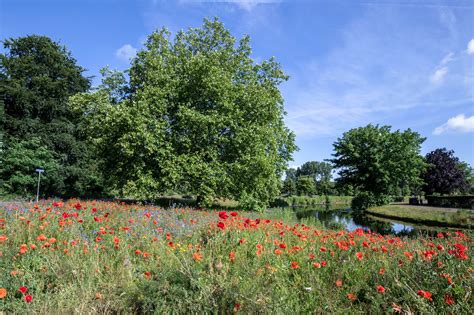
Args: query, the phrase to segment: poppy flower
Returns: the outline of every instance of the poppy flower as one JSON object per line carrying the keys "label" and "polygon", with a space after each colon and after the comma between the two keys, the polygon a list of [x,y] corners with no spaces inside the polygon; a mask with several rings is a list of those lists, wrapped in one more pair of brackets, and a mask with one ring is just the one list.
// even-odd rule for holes
{"label": "poppy flower", "polygon": [[377,291],[378,292],[382,294],[385,293],[385,288],[383,286],[379,285],[376,287]]}
{"label": "poppy flower", "polygon": [[363,253],[362,252],[358,252],[357,251],[356,256],[359,261],[363,259]]}
{"label": "poppy flower", "polygon": [[226,229],[225,228],[225,224],[222,222],[218,222],[217,226],[222,230]]}
{"label": "poppy flower", "polygon": [[313,266],[316,268],[321,268],[321,264],[317,262],[316,262],[312,264],[314,265]]}
{"label": "poppy flower", "polygon": [[29,295],[25,295],[24,298],[24,299],[26,303],[30,303],[31,302],[33,298],[31,294],[27,294]]}
{"label": "poppy flower", "polygon": [[444,297],[444,302],[449,305],[451,305],[455,303],[454,299],[451,295],[447,294],[445,294]]}
{"label": "poppy flower", "polygon": [[337,287],[341,287],[343,284],[342,280],[341,279],[337,279],[339,280],[336,280],[335,284]]}
{"label": "poppy flower", "polygon": [[19,288],[19,291],[24,294],[28,291],[28,288],[25,286],[23,286]]}
{"label": "poppy flower", "polygon": [[227,213],[224,211],[220,211],[222,212],[218,212],[220,213],[218,214],[221,219],[226,220],[228,217]]}
{"label": "poppy flower", "polygon": [[196,261],[200,261],[202,260],[202,256],[199,252],[195,252],[194,254],[193,252],[193,259]]}
{"label": "poppy flower", "polygon": [[2,299],[6,297],[7,295],[7,290],[4,288],[0,288],[0,299]]}
{"label": "poppy flower", "polygon": [[235,252],[230,252],[229,255],[229,259],[232,263],[235,259]]}
{"label": "poppy flower", "polygon": [[357,299],[356,295],[352,294],[353,293],[348,293],[347,296],[348,299],[352,301],[355,301]]}
{"label": "poppy flower", "polygon": [[281,255],[282,253],[283,252],[279,249],[275,249],[274,253],[277,255]]}
{"label": "poppy flower", "polygon": [[432,301],[432,294],[430,292],[422,290],[418,290],[417,294],[422,297],[431,301]]}
{"label": "poppy flower", "polygon": [[151,272],[147,271],[148,272],[144,272],[144,276],[148,279],[151,277]]}
{"label": "poppy flower", "polygon": [[231,212],[231,214],[230,212],[231,216],[235,217],[239,215],[238,214],[237,212]]}
{"label": "poppy flower", "polygon": [[381,275],[383,275],[385,273],[385,269],[384,268],[380,268],[379,273]]}
{"label": "poppy flower", "polygon": [[293,269],[297,269],[301,267],[299,265],[298,262],[291,262],[291,268]]}

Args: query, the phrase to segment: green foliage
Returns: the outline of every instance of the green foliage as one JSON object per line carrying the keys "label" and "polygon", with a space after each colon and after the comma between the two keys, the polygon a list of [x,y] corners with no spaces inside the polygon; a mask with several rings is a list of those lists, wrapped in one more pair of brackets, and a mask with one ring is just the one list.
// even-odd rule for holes
{"label": "green foliage", "polygon": [[[420,173],[426,168],[423,157],[419,155],[421,144],[426,140],[417,133],[410,130],[392,132],[390,126],[367,125],[369,126],[353,129],[345,133],[334,144],[334,157],[331,161],[335,168],[339,168],[339,176],[337,180],[340,185],[351,185],[359,191],[371,193],[367,195],[379,196],[394,195],[398,193],[401,187],[409,187],[414,190],[421,185]],[[366,195],[360,196],[363,200]]]}
{"label": "green foliage", "polygon": [[297,178],[296,187],[299,195],[313,195],[316,193],[315,186],[315,182],[313,178],[309,176],[301,176]]}
{"label": "green foliage", "polygon": [[391,197],[387,195],[376,195],[371,192],[362,191],[357,194],[351,201],[351,206],[352,210],[357,211],[362,211],[372,207],[388,204],[392,201]]}
{"label": "green foliage", "polygon": [[[0,95],[3,95],[2,120],[5,153],[8,157],[3,168],[14,170],[16,178],[5,184],[8,193],[23,194],[29,185],[29,178],[35,175],[34,168],[21,167],[17,164],[7,165],[14,162],[13,156],[17,155],[19,151],[28,150],[35,146],[41,148],[40,156],[52,159],[44,162],[54,164],[58,176],[50,177],[51,185],[57,189],[47,193],[66,196],[77,195],[96,195],[102,192],[101,177],[92,149],[83,140],[83,135],[78,123],[79,116],[69,107],[68,98],[78,92],[85,92],[90,87],[90,79],[83,76],[84,69],[78,65],[67,49],[47,37],[33,35],[14,39],[8,39],[3,42],[5,51],[0,56]],[[33,138],[40,139],[40,144],[29,142]],[[48,151],[48,155],[43,154]]]}
{"label": "green foliage", "polygon": [[297,177],[305,176],[309,176],[313,178],[315,185],[315,194],[321,195],[329,193],[328,192],[332,175],[331,173],[332,169],[332,165],[326,162],[310,161],[305,163],[297,169],[296,174]]}
{"label": "green foliage", "polygon": [[458,195],[456,196],[425,196],[430,206],[439,207],[462,208],[468,209],[472,209],[474,205],[474,195]]}
{"label": "green foliage", "polygon": [[37,186],[38,175],[34,170],[39,167],[44,168],[45,172],[42,174],[41,187],[40,193],[45,194],[50,194],[62,188],[57,186],[56,178],[61,175],[59,173],[60,166],[57,160],[54,159],[54,154],[46,146],[42,145],[38,138],[34,138],[14,144],[7,152],[2,160],[3,167],[0,170],[0,177],[4,179],[3,186],[3,190],[16,192],[26,196],[30,196],[35,195]]}
{"label": "green foliage", "polygon": [[292,153],[296,148],[293,134],[284,125],[283,99],[277,86],[287,78],[274,58],[256,65],[250,57],[251,52],[248,36],[237,42],[218,20],[205,20],[203,27],[179,32],[172,41],[167,30],[156,31],[149,36],[142,51],[138,53],[129,71],[130,81],[127,91],[126,98],[116,104],[113,97],[105,85],[93,94],[80,94],[71,99],[72,104],[78,111],[82,111],[84,122],[104,161],[103,167],[114,185],[123,195],[135,198],[154,198],[168,190],[188,191],[198,196],[198,201],[205,206],[218,197],[233,198],[246,208],[262,208],[279,193],[281,176]]}

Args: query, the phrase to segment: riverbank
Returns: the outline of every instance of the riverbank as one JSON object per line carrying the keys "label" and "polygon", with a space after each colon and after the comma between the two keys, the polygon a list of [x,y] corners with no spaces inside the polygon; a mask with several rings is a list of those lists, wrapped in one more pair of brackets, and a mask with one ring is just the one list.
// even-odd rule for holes
{"label": "riverbank", "polygon": [[372,215],[388,218],[401,220],[405,222],[409,222],[427,225],[444,226],[448,227],[471,228],[474,223],[474,211],[466,209],[445,208],[425,206],[417,206],[402,204],[391,204],[386,206],[373,207],[366,210],[366,212]]}

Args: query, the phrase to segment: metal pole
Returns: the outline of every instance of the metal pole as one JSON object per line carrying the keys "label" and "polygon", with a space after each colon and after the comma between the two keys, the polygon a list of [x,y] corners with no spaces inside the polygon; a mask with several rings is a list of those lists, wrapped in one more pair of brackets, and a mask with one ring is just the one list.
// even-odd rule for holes
{"label": "metal pole", "polygon": [[39,175],[38,180],[37,190],[36,203],[38,203],[39,198],[39,194],[40,182],[41,172],[38,172]]}

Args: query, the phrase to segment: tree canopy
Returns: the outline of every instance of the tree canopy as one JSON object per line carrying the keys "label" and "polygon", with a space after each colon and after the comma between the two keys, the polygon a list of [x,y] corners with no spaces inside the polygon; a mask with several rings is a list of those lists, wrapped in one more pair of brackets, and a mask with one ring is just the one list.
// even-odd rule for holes
{"label": "tree canopy", "polygon": [[425,139],[417,133],[410,130],[392,132],[390,126],[369,125],[365,127],[356,128],[344,133],[334,144],[334,157],[331,161],[339,174],[338,182],[343,185],[351,185],[357,190],[371,193],[376,196],[393,195],[402,187],[409,187],[415,190],[421,183],[420,175],[426,166],[420,152],[420,148]]}
{"label": "tree canopy", "polygon": [[197,195],[204,205],[218,197],[229,197],[240,201],[243,207],[260,208],[278,194],[282,175],[295,148],[294,135],[284,124],[283,100],[278,86],[288,78],[274,58],[256,64],[251,58],[251,50],[247,36],[237,41],[219,20],[205,20],[202,27],[178,32],[174,38],[164,29],[152,33],[132,63],[129,73],[130,79],[124,98],[117,103],[112,102],[111,93],[103,87],[94,93],[77,95],[71,101],[75,108],[81,111],[104,162],[104,166],[118,189],[128,196],[144,198],[153,198],[169,190],[190,192]]}
{"label": "tree canopy", "polygon": [[[20,152],[27,152],[32,161],[43,161],[47,157],[53,159],[47,163],[57,163],[54,182],[45,180],[54,174],[46,174],[42,192],[57,195],[88,195],[93,191],[102,190],[97,186],[100,181],[100,175],[96,168],[91,150],[81,138],[81,132],[78,128],[78,116],[71,108],[68,102],[69,97],[79,92],[86,92],[90,86],[90,79],[83,75],[84,69],[80,67],[66,48],[44,36],[33,35],[14,39],[8,39],[3,42],[5,52],[0,55],[0,93],[3,97],[1,105],[4,153],[2,157],[4,170],[9,170],[15,174],[16,178],[35,178],[35,165],[13,163]],[[31,188],[29,184],[30,180],[21,180],[3,186],[11,193],[29,191]],[[34,148],[41,148],[35,153]],[[20,188],[22,182],[26,185]]]}
{"label": "tree canopy", "polygon": [[445,194],[450,194],[457,191],[462,192],[466,191],[470,188],[470,184],[467,179],[467,178],[472,171],[466,163],[462,164],[457,157],[454,156],[454,151],[449,151],[445,148],[441,148],[428,153],[425,158],[428,166],[422,177],[424,181],[423,191],[429,195],[434,193]]}

